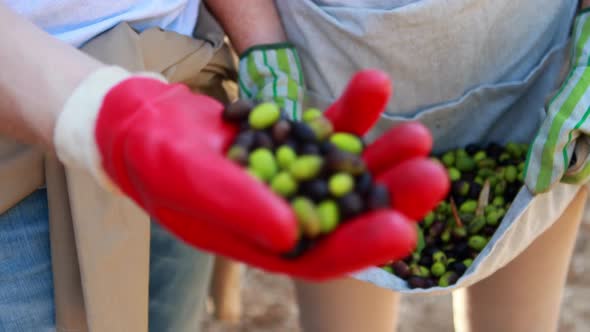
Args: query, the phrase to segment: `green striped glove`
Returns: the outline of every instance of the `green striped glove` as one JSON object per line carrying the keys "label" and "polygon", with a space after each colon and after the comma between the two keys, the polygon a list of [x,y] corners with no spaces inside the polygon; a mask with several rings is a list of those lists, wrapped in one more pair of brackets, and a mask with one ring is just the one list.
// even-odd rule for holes
{"label": "green striped glove", "polygon": [[575,20],[573,35],[574,46],[571,62],[572,68],[566,81],[548,105],[548,114],[530,148],[525,169],[525,182],[528,188],[534,193],[540,193],[548,191],[558,182],[574,184],[584,184],[590,177],[589,149],[590,131],[590,121],[586,121],[590,113],[590,14],[589,10],[583,10]]}
{"label": "green striped glove", "polygon": [[240,98],[262,102],[273,101],[279,104],[286,112],[292,120],[301,120],[302,104],[304,89],[304,82],[298,54],[294,46],[288,43],[279,44],[260,45],[249,49],[240,57],[239,74]]}

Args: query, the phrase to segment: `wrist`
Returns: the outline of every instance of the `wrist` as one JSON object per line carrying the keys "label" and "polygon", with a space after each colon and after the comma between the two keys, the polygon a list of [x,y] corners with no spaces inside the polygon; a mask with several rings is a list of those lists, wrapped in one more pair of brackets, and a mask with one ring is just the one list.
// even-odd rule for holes
{"label": "wrist", "polygon": [[244,59],[254,52],[259,51],[268,51],[286,49],[291,51],[297,55],[297,51],[293,43],[283,41],[283,42],[256,44],[249,47],[239,54],[240,60]]}
{"label": "wrist", "polygon": [[102,159],[96,139],[96,125],[103,106],[103,102],[106,96],[121,83],[134,77],[145,76],[163,81],[165,81],[163,77],[151,73],[141,74],[133,74],[120,67],[112,66],[105,66],[98,69],[87,76],[73,91],[65,103],[55,122],[53,137],[53,143],[57,157],[65,165],[72,168],[82,169],[90,173],[99,184],[112,191],[117,191],[102,168]]}

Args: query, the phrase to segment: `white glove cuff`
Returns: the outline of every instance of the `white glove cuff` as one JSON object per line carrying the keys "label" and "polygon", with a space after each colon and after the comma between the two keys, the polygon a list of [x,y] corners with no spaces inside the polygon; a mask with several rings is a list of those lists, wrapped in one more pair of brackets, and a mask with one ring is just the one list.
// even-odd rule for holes
{"label": "white glove cuff", "polygon": [[140,76],[154,78],[166,82],[163,76],[153,73],[141,73],[135,75],[120,67],[111,66],[101,68],[90,75],[76,88],[65,104],[63,109],[57,119],[54,134],[54,144],[58,159],[68,167],[88,171],[102,187],[112,192],[118,192],[116,185],[112,182],[102,168],[102,159],[95,138],[95,131],[96,123],[104,98],[113,87],[127,79]]}

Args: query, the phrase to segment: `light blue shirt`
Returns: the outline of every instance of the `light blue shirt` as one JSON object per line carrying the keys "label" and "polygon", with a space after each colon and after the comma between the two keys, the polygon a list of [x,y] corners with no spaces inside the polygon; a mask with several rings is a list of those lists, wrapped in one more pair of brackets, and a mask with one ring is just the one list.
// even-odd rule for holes
{"label": "light blue shirt", "polygon": [[117,1],[99,0],[3,0],[8,6],[40,27],[55,37],[74,46],[79,47],[96,36],[122,22],[127,22],[133,28],[139,31],[154,27],[158,27],[185,35],[191,35],[197,20],[200,0],[121,0]]}

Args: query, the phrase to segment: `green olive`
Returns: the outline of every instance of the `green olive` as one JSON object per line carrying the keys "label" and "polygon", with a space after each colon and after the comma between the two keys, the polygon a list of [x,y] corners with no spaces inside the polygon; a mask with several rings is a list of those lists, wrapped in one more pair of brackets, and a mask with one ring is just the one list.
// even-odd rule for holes
{"label": "green olive", "polygon": [[294,178],[299,181],[304,181],[312,179],[318,175],[322,167],[323,161],[321,157],[313,155],[305,155],[298,158],[293,162],[289,168],[289,171]]}
{"label": "green olive", "polygon": [[475,212],[477,208],[478,202],[474,200],[468,200],[461,204],[459,211],[463,213],[473,213]]}
{"label": "green olive", "polygon": [[298,185],[297,183],[288,172],[281,172],[272,179],[271,184],[271,189],[278,194],[285,197],[288,197],[292,195],[297,191]]}
{"label": "green olive", "polygon": [[302,197],[296,197],[291,204],[296,216],[302,231],[308,238],[314,238],[321,233],[321,224],[320,217],[312,201],[306,198]]}
{"label": "green olive", "polygon": [[483,250],[486,245],[487,245],[488,241],[485,237],[477,235],[472,235],[468,240],[468,246],[477,251],[479,251]]}
{"label": "green olive", "polygon": [[268,127],[272,126],[275,122],[279,120],[280,116],[280,110],[278,104],[266,102],[258,105],[250,112],[249,117],[249,123],[251,127],[259,130],[268,128]]}
{"label": "green olive", "polygon": [[446,268],[444,264],[440,262],[435,262],[431,267],[431,272],[433,276],[439,277],[443,275],[446,271]]}
{"label": "green olive", "polygon": [[276,152],[276,157],[279,167],[284,170],[288,170],[291,165],[297,160],[297,154],[290,146],[284,145],[280,147],[279,147]]}
{"label": "green olive", "polygon": [[441,159],[442,159],[442,163],[448,168],[453,167],[455,162],[455,154],[452,152],[448,152],[444,154]]}
{"label": "green olive", "polygon": [[332,194],[336,197],[342,197],[354,190],[354,180],[352,176],[348,174],[344,173],[338,173],[329,178],[329,189]]}
{"label": "green olive", "polygon": [[473,159],[468,156],[458,156],[456,162],[456,168],[460,171],[464,172],[468,172],[474,170],[476,166],[476,165]]}
{"label": "green olive", "polygon": [[264,148],[260,148],[255,150],[250,154],[249,159],[249,163],[250,167],[258,173],[264,181],[270,181],[274,177],[278,170],[278,167],[272,152],[269,150]]}
{"label": "green olive", "polygon": [[344,133],[340,132],[341,133],[335,133],[330,137],[330,141],[340,149],[351,153],[358,154],[362,152],[363,148],[363,144],[361,140],[356,136],[352,134],[348,133]]}
{"label": "green olive", "polygon": [[449,168],[448,171],[449,177],[451,181],[456,181],[460,180],[461,176],[461,172],[458,169],[454,168]]}
{"label": "green olive", "polygon": [[303,122],[309,123],[311,121],[317,118],[322,116],[322,112],[319,109],[315,108],[309,108],[303,112],[302,117]]}
{"label": "green olive", "polygon": [[319,215],[320,221],[320,228],[322,233],[326,234],[332,232],[337,226],[339,222],[339,211],[337,203],[331,200],[327,200],[320,203],[317,209]]}

